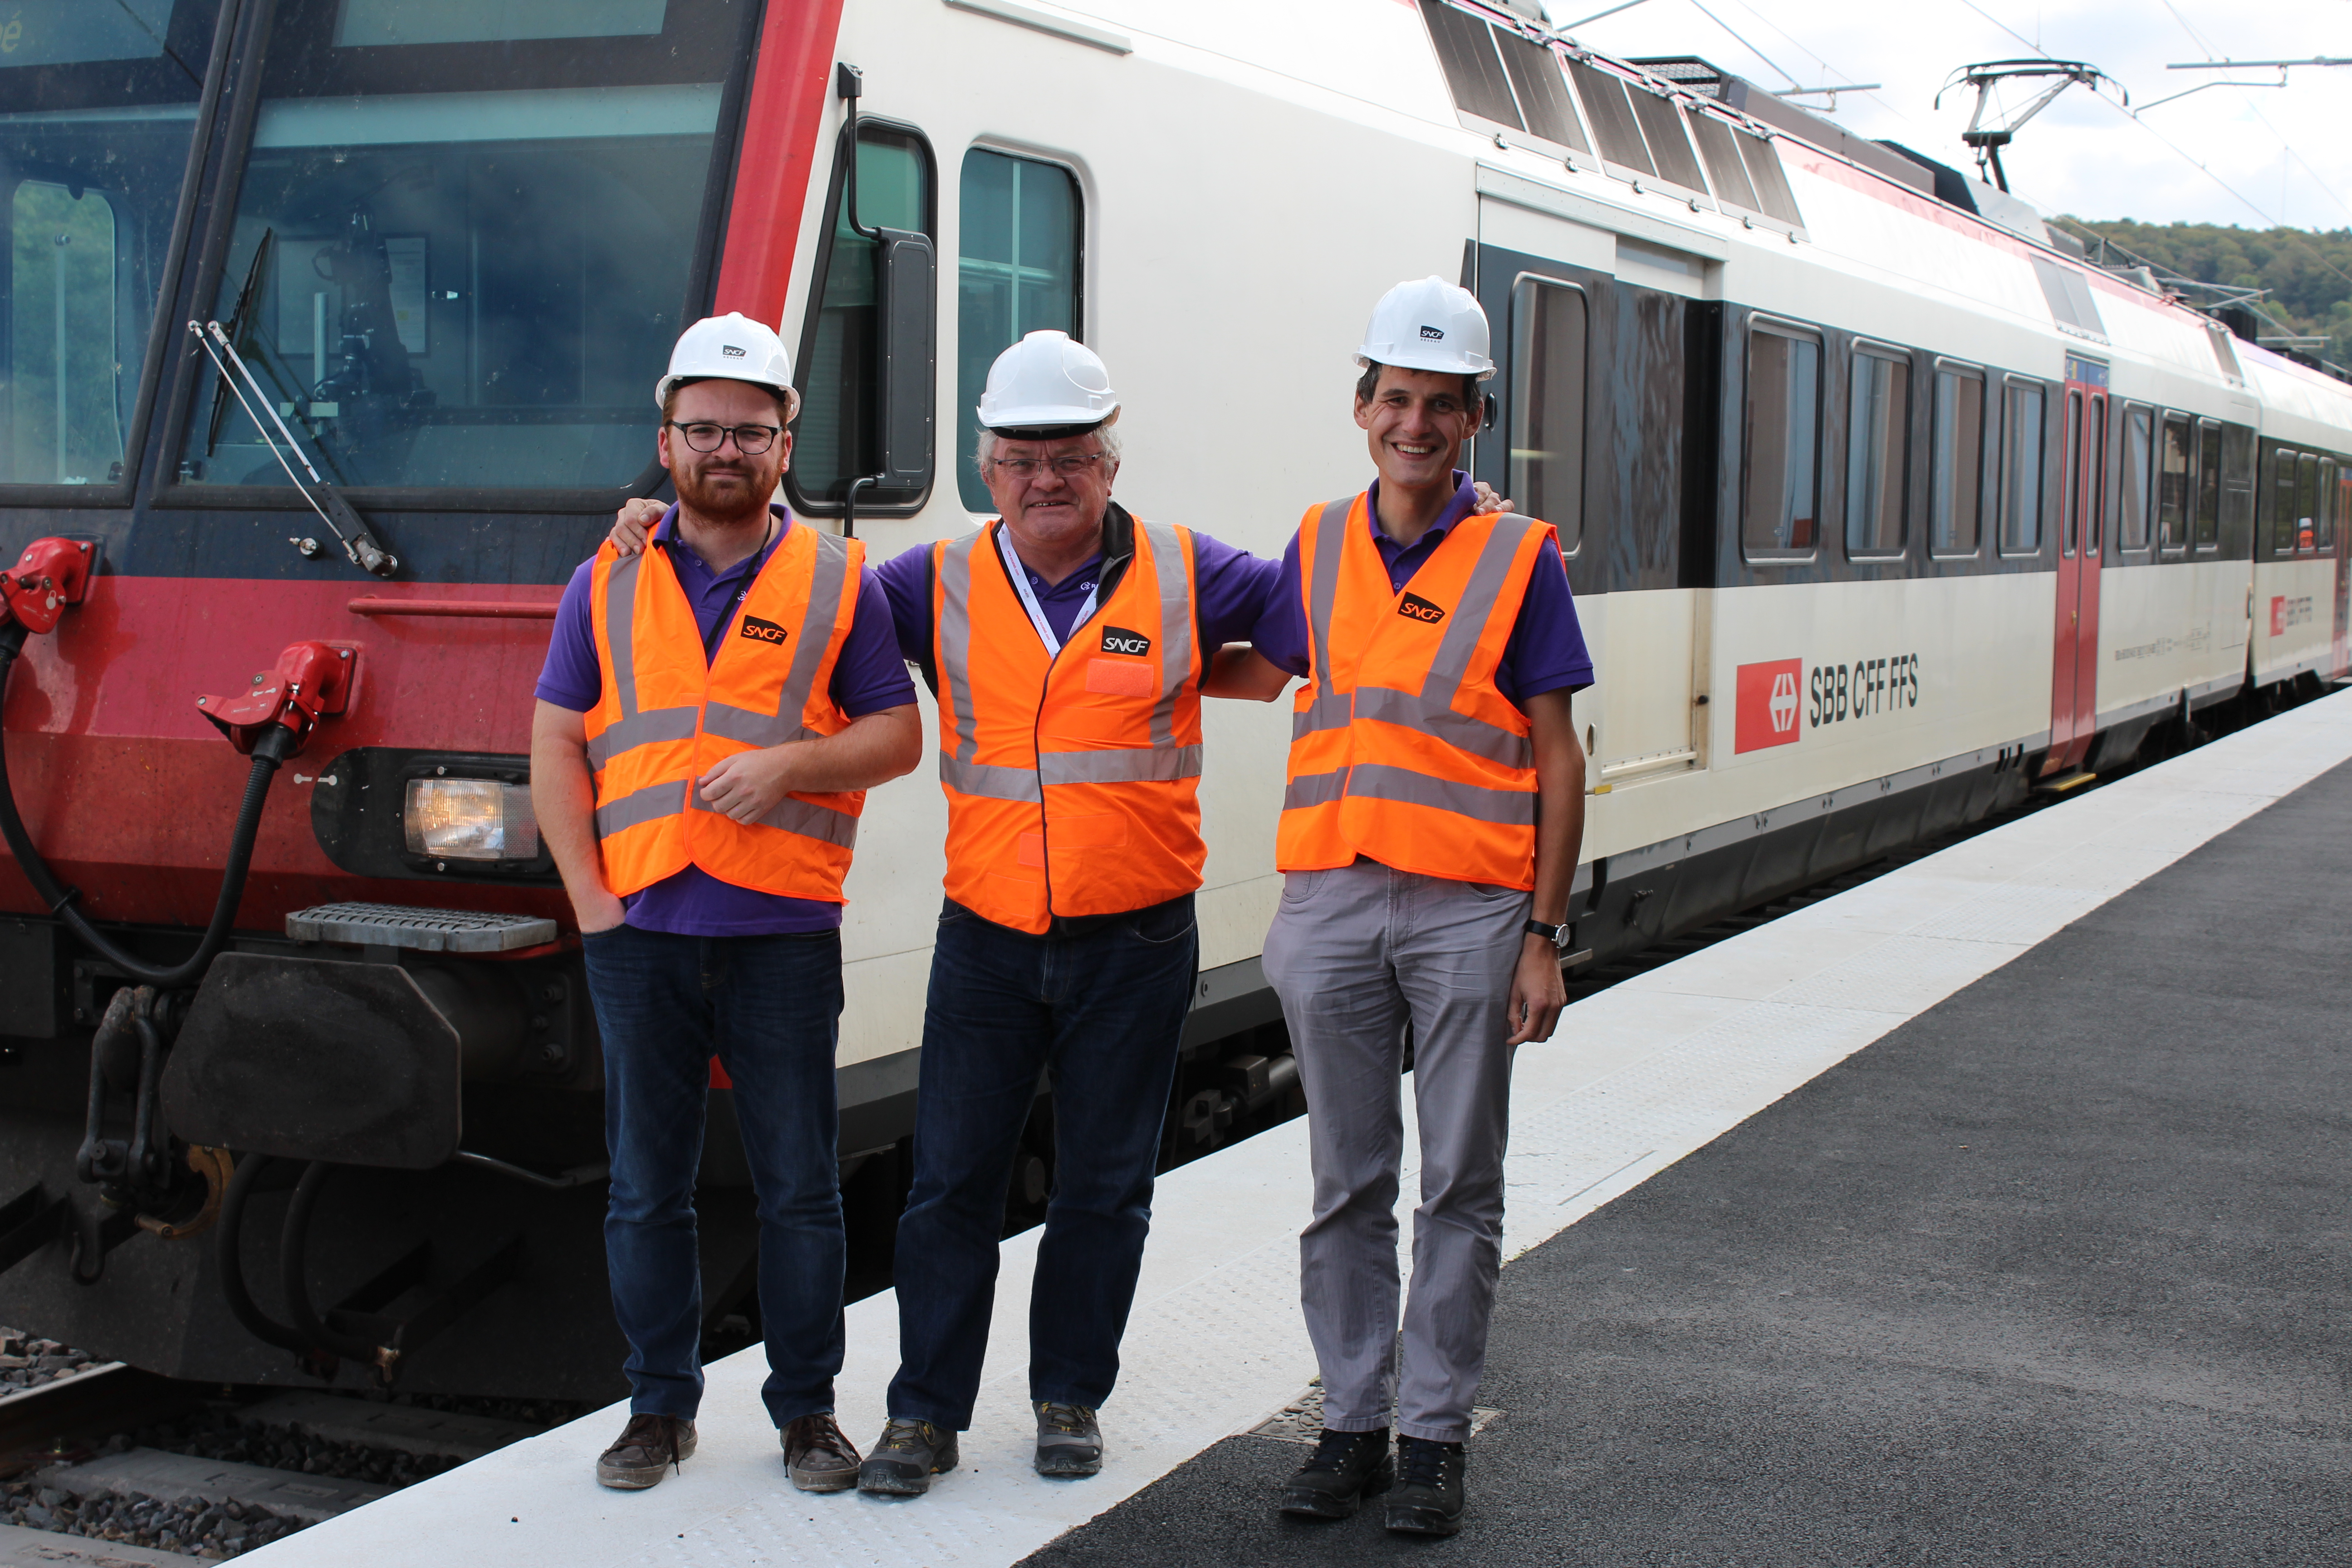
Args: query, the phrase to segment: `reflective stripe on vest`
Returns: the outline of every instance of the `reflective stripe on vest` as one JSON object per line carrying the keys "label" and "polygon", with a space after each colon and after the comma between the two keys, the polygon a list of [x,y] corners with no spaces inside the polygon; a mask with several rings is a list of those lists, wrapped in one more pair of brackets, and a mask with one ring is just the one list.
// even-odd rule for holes
{"label": "reflective stripe on vest", "polygon": [[[995,922],[1038,932],[1055,917],[1124,912],[1195,889],[1202,859],[1195,792],[1202,762],[1191,536],[1173,526],[1135,521],[1135,552],[1124,574],[1053,656],[1027,618],[989,530],[934,546],[934,654],[940,679],[940,770],[950,807],[948,895]],[[1103,642],[1111,628],[1147,639],[1149,651],[1136,655]]]}
{"label": "reflective stripe on vest", "polygon": [[[1423,605],[1445,621],[1434,648],[1409,657],[1394,651],[1418,632],[1386,618],[1407,608],[1380,563],[1363,497],[1329,501],[1303,519],[1300,546],[1312,673],[1295,707],[1278,863],[1286,870],[1343,865],[1360,853],[1401,868],[1461,879],[1531,886],[1536,797],[1531,738],[1527,720],[1494,684],[1494,673],[1525,595],[1528,567],[1553,535],[1548,524],[1507,513],[1468,519],[1454,528],[1414,574],[1417,584],[1445,578],[1451,606]],[[1360,646],[1334,655],[1334,625],[1344,618]],[[1445,814],[1444,819],[1397,815],[1387,803]],[[1379,596],[1371,603],[1342,605],[1343,592]],[[1378,658],[1381,679],[1355,678]],[[1408,743],[1391,728],[1426,739]],[[1463,551],[1475,552],[1463,573]]]}
{"label": "reflective stripe on vest", "polygon": [[[607,679],[605,700],[587,716],[588,751],[598,795],[594,821],[614,891],[627,894],[693,864],[726,882],[781,895],[839,901],[864,794],[788,795],[755,822],[740,824],[704,803],[693,782],[728,755],[840,731],[849,720],[831,704],[829,679],[852,614],[864,545],[793,524],[738,602],[713,655],[708,652],[675,571],[656,550],[625,558],[600,551],[596,631]],[[771,623],[777,636],[745,637],[745,618],[753,616]]]}

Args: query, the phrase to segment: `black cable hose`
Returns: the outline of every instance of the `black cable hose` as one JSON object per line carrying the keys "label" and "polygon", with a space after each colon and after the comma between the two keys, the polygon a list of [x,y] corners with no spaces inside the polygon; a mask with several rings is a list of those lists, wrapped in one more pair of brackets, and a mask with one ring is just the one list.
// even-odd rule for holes
{"label": "black cable hose", "polygon": [[364,1341],[336,1331],[326,1323],[310,1297],[307,1256],[310,1215],[320,1193],[336,1167],[326,1162],[314,1161],[307,1167],[297,1184],[285,1218],[280,1247],[281,1288],[297,1332],[310,1336],[310,1343],[336,1355],[366,1363],[373,1359],[376,1348]]}
{"label": "black cable hose", "polygon": [[272,1158],[249,1152],[237,1162],[221,1204],[215,1225],[216,1268],[223,1294],[234,1318],[249,1332],[263,1342],[304,1355],[313,1348],[299,1332],[267,1317],[253,1300],[247,1285],[240,1246],[243,1219],[249,1196]]}
{"label": "black cable hose", "polygon": [[[230,841],[215,909],[194,953],[179,964],[164,967],[144,963],[121,949],[73,907],[76,893],[59,884],[41,857],[21,818],[6,769],[5,727],[0,727],[0,834],[36,892],[81,942],[135,981],[163,990],[182,988],[199,981],[228,940],[234,917],[242,898],[261,816],[274,774],[297,744],[294,732],[274,724],[267,729],[252,752],[252,766]],[[0,628],[0,704],[5,704],[7,683],[27,632],[20,623]]]}

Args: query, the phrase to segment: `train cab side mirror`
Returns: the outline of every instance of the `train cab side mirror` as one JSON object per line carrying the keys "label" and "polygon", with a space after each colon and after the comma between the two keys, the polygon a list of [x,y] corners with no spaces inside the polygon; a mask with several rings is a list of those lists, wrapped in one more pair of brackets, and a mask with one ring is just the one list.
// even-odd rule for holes
{"label": "train cab side mirror", "polygon": [[880,488],[891,490],[921,490],[929,485],[934,467],[937,261],[932,239],[922,233],[879,227],[877,342],[879,370],[877,415]]}

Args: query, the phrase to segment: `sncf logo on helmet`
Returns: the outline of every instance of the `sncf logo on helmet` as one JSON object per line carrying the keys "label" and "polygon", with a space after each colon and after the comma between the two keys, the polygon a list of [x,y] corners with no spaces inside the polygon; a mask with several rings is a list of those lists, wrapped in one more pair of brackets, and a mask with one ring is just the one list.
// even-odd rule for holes
{"label": "sncf logo on helmet", "polygon": [[1151,645],[1149,637],[1138,632],[1107,625],[1102,634],[1100,647],[1101,652],[1136,656],[1148,655]]}
{"label": "sncf logo on helmet", "polygon": [[1435,625],[1444,619],[1447,612],[1444,607],[1418,595],[1408,593],[1403,595],[1399,608],[1399,615],[1430,625]]}
{"label": "sncf logo on helmet", "polygon": [[782,644],[789,637],[789,629],[780,624],[760,617],[748,615],[744,616],[740,636],[773,644]]}
{"label": "sncf logo on helmet", "polygon": [[1420,335],[1423,340],[1441,341],[1446,336],[1443,330],[1434,326],[1424,324],[1420,327]]}
{"label": "sncf logo on helmet", "polygon": [[724,344],[721,349],[722,353],[726,356],[733,358],[741,358],[746,356],[747,351],[742,347],[730,344]]}

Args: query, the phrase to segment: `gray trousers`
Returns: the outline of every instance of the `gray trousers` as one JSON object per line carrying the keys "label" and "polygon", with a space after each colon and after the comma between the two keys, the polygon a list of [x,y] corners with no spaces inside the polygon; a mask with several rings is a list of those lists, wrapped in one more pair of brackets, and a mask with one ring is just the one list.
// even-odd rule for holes
{"label": "gray trousers", "polygon": [[[1308,1103],[1314,1215],[1300,1237],[1302,1307],[1324,1379],[1324,1426],[1345,1432],[1385,1429],[1394,1405],[1399,1434],[1436,1441],[1465,1439],[1481,1376],[1499,1263],[1510,1068],[1507,1002],[1532,896],[1518,890],[1406,873],[1361,858],[1347,868],[1290,873],[1264,950],[1264,968],[1283,1006]],[[1396,1214],[1402,1139],[1400,1075],[1407,1020],[1412,1024],[1421,1162],[1411,1293],[1403,1312],[1401,1370],[1397,1364],[1399,1296]]]}

